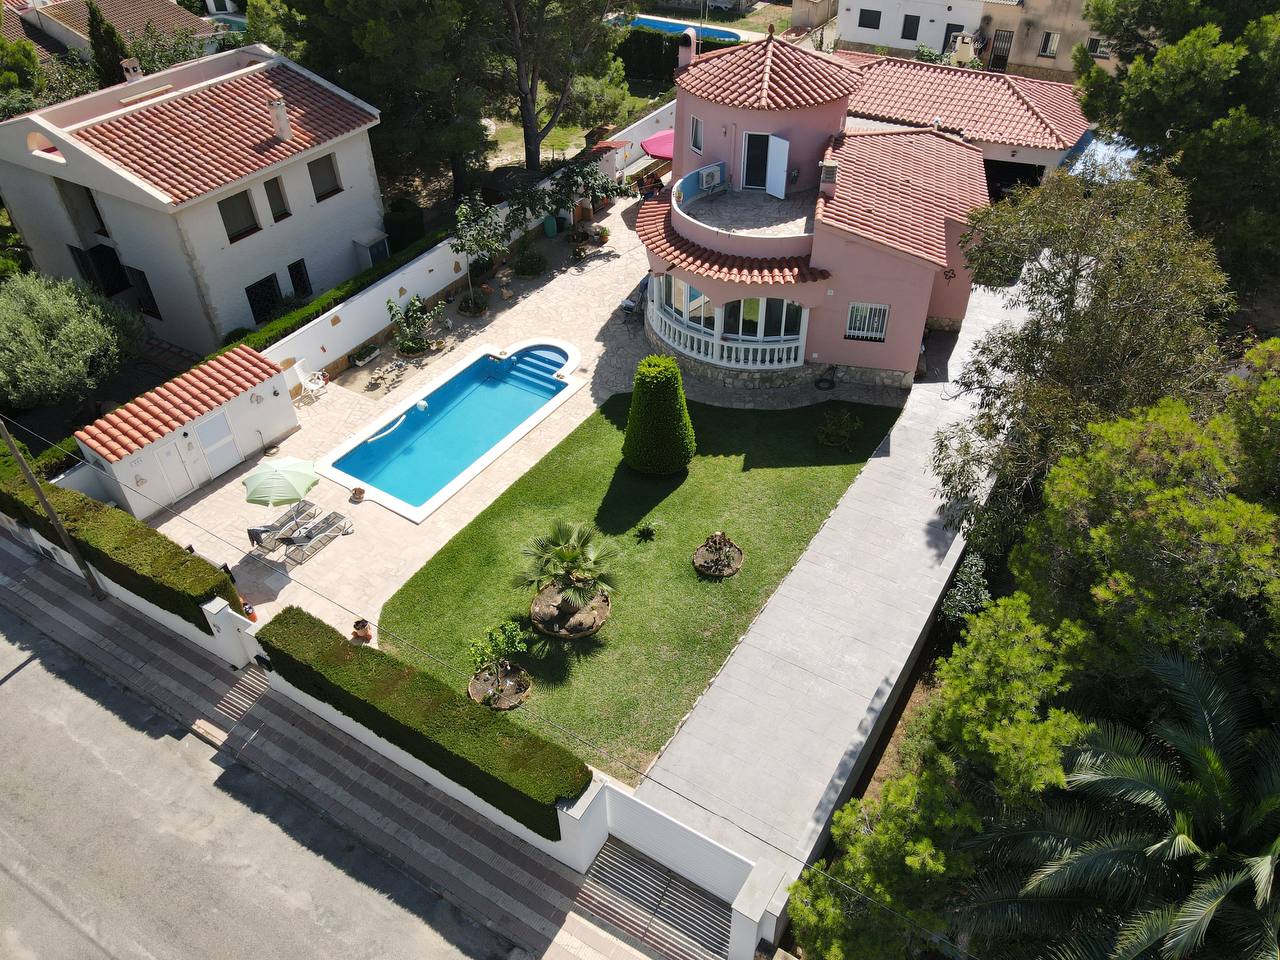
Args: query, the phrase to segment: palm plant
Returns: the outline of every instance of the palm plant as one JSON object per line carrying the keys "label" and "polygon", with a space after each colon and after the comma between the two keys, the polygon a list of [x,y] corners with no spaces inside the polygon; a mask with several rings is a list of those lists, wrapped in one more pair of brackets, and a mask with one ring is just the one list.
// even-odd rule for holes
{"label": "palm plant", "polygon": [[598,596],[611,594],[616,589],[616,581],[610,568],[620,555],[617,547],[605,538],[594,525],[586,523],[573,524],[561,519],[554,522],[548,534],[537,537],[521,549],[528,566],[517,578],[518,585],[540,591],[552,585],[561,596],[560,607],[573,612],[591,604]]}
{"label": "palm plant", "polygon": [[1002,822],[986,838],[995,860],[963,915],[974,934],[1006,945],[1016,941],[1015,955],[1071,960],[1206,959],[1280,957],[1280,897],[1273,897],[1274,873],[1280,858],[1280,729],[1262,721],[1239,676],[1229,671],[1210,672],[1182,658],[1164,656],[1150,662],[1151,671],[1168,702],[1168,716],[1143,733],[1116,723],[1100,723],[1069,762],[1066,789],[1034,816]]}

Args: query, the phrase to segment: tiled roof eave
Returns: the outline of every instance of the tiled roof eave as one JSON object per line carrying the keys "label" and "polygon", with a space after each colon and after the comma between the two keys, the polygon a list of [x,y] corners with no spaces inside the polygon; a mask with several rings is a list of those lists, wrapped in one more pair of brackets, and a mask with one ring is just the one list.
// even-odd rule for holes
{"label": "tiled roof eave", "polygon": [[831,275],[828,270],[812,267],[809,256],[794,256],[770,258],[736,256],[722,253],[700,245],[680,235],[671,225],[670,195],[668,191],[658,198],[645,201],[637,215],[636,230],[641,241],[652,253],[672,266],[709,279],[730,283],[752,285],[793,285],[827,280]]}

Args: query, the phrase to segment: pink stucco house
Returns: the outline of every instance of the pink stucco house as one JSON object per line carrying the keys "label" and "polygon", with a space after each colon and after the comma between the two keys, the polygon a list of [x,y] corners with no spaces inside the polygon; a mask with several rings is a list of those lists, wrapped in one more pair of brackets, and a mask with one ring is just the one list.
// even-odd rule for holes
{"label": "pink stucco house", "polygon": [[[837,379],[908,388],[914,379],[926,325],[955,329],[966,313],[972,283],[959,243],[970,211],[989,202],[983,147],[937,121],[917,125],[850,109],[869,79],[860,66],[798,47],[770,36],[764,40],[694,56],[692,44],[684,45],[676,79],[675,142],[670,190],[640,205],[635,226],[652,268],[646,304],[646,333],[655,346],[677,355],[692,373],[725,383],[778,385],[814,376],[814,368],[835,367]],[[938,73],[942,86],[972,81]]]}

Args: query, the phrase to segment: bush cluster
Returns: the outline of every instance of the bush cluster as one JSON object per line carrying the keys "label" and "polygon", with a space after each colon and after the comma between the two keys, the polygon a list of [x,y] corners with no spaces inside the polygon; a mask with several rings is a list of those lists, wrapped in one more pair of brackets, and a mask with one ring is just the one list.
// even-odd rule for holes
{"label": "bush cluster", "polygon": [[[226,599],[236,611],[243,611],[239,597],[226,572],[190,552],[127,513],[72,490],[44,484],[45,492],[86,561],[107,579],[206,632],[211,632],[201,605],[217,596]],[[0,483],[0,510],[57,544],[60,540],[24,479],[12,476]],[[8,459],[3,469],[16,472],[16,466]]]}
{"label": "bush cluster", "polygon": [[518,726],[505,715],[480,706],[438,680],[381,651],[349,643],[338,631],[297,607],[287,607],[258,632],[257,639],[271,659],[273,669],[294,686],[328,704],[544,837],[560,839],[557,802],[577,798],[590,783],[591,773],[583,761],[564,748]]}
{"label": "bush cluster", "polygon": [[640,361],[637,367],[622,452],[624,461],[638,472],[657,475],[669,475],[683,470],[693,458],[696,447],[694,431],[688,412],[679,366],[673,357],[661,355],[650,355]]}
{"label": "bush cluster", "polygon": [[[677,68],[680,36],[646,27],[631,27],[616,51],[624,66],[626,79],[668,84]],[[726,41],[707,38],[700,42],[701,50],[708,51],[736,45],[736,41]]]}

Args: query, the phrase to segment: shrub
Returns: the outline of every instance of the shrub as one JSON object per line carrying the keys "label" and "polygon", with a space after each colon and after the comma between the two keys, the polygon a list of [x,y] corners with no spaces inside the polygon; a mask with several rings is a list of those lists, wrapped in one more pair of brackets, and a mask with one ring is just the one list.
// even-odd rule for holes
{"label": "shrub", "polygon": [[425,230],[422,210],[417,203],[407,197],[398,197],[388,202],[384,216],[384,228],[388,236],[388,241],[391,251],[397,252],[406,248],[424,236]]}
{"label": "shrub", "polygon": [[619,552],[616,546],[605,538],[592,523],[572,524],[560,518],[553,522],[548,534],[536,537],[520,550],[527,563],[526,569],[517,577],[517,584],[539,591],[552,585],[562,596],[561,607],[575,611],[589,604],[602,594],[611,594],[616,588],[616,581],[611,568],[618,560]]}
{"label": "shrub", "polygon": [[590,783],[591,773],[582,760],[560,746],[516,725],[506,715],[485,709],[438,680],[381,651],[349,643],[339,632],[297,607],[287,607],[260,630],[257,637],[281,677],[405,751],[542,836],[560,839],[556,803],[578,797]]}
{"label": "shrub", "polygon": [[992,600],[985,576],[985,564],[979,553],[968,553],[961,563],[950,588],[944,596],[941,605],[941,614],[948,625],[955,630],[962,628],[968,617],[981,611]]}
{"label": "shrub", "polygon": [[817,438],[820,444],[849,452],[851,452],[857,440],[862,427],[862,420],[846,410],[834,410],[827,413],[817,432]]}
{"label": "shrub", "polygon": [[[68,532],[89,563],[105,578],[207,632],[211,631],[201,605],[217,596],[225,599],[238,611],[242,610],[239,597],[226,572],[190,552],[127,513],[72,490],[45,484],[45,491]],[[0,484],[0,510],[32,528],[56,545],[60,539],[22,477],[11,477]],[[10,460],[6,465],[10,471],[17,469]]]}
{"label": "shrub", "polygon": [[388,299],[386,304],[389,315],[396,328],[397,346],[400,351],[407,354],[422,353],[428,349],[434,332],[442,317],[444,309],[443,302],[430,307],[420,295],[413,295],[402,309],[394,299]]}
{"label": "shrub", "polygon": [[139,314],[118,305],[85,286],[32,273],[10,276],[0,287],[0,402],[23,410],[45,404],[83,399],[101,380],[115,373],[122,355],[132,350],[144,331]]}
{"label": "shrub", "polygon": [[624,461],[635,470],[648,474],[669,475],[685,469],[695,453],[696,442],[684,395],[680,370],[674,358],[668,356],[650,355],[640,361],[637,368],[622,451]]}

